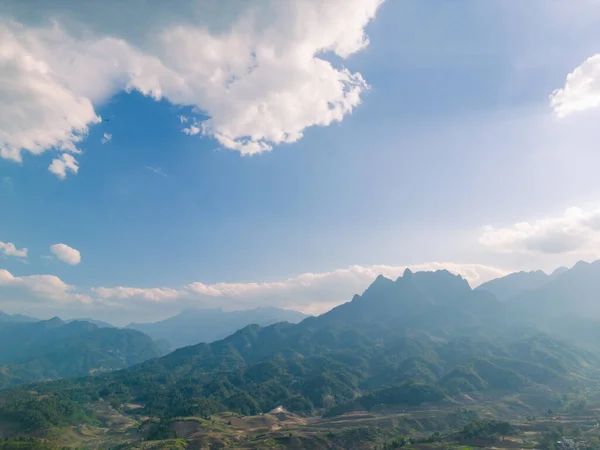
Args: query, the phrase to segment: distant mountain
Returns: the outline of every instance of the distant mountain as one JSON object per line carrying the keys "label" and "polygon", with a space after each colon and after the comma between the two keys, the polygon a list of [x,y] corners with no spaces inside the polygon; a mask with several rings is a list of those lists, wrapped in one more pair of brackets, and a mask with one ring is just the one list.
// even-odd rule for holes
{"label": "distant mountain", "polygon": [[521,293],[510,300],[511,307],[524,315],[539,319],[550,318],[560,318],[572,315],[587,319],[600,320],[600,260],[591,263],[580,261],[572,268],[567,270],[561,269],[553,274],[550,280],[542,286],[536,289]]}
{"label": "distant mountain", "polygon": [[512,298],[518,295],[540,288],[549,282],[553,277],[540,270],[537,271],[513,273],[503,277],[486,282],[477,287],[476,290],[489,292],[495,296],[499,300],[504,301]]}
{"label": "distant mountain", "polygon": [[476,288],[476,290],[489,292],[495,296],[498,300],[505,301],[521,295],[526,296],[528,292],[531,292],[541,288],[561,275],[569,271],[567,267],[559,267],[549,275],[540,270],[527,272],[523,271],[509,274],[503,277],[492,280],[482,284]]}
{"label": "distant mountain", "polygon": [[77,321],[82,322],[88,322],[93,324],[99,327],[100,328],[115,328],[115,326],[109,323],[102,321],[90,318],[77,318],[73,319],[65,320],[65,323],[69,323]]}
{"label": "distant mountain", "polygon": [[20,323],[35,322],[39,321],[39,319],[19,314],[8,314],[0,311],[0,323]]}
{"label": "distant mountain", "polygon": [[137,330],[142,332],[157,340],[167,340],[173,349],[179,348],[200,343],[209,343],[221,339],[250,324],[265,326],[280,322],[298,323],[309,316],[299,312],[271,307],[264,307],[250,310],[227,312],[217,309],[204,310],[194,309],[188,309],[175,316],[156,323],[130,323],[126,328]]}
{"label": "distant mountain", "polygon": [[92,374],[98,372],[123,368],[163,354],[157,344],[149,337],[137,331],[112,328],[101,328],[89,322],[81,321],[64,322],[57,317],[49,320],[27,323],[0,323],[0,388],[35,381]]}

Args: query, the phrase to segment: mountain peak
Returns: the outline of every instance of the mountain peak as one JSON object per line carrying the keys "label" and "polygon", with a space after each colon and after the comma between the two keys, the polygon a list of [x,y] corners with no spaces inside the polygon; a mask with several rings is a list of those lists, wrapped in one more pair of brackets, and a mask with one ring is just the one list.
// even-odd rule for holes
{"label": "mountain peak", "polygon": [[49,325],[57,325],[65,323],[58,317],[56,316],[49,319],[48,320],[44,322]]}
{"label": "mountain peak", "polygon": [[582,260],[580,261],[578,261],[573,267],[573,269],[580,269],[591,265],[587,262]]}
{"label": "mountain peak", "polygon": [[392,280],[387,278],[380,274],[367,289],[363,292],[363,297],[368,295],[377,294],[384,291],[394,284]]}
{"label": "mountain peak", "polygon": [[413,274],[413,272],[408,268],[406,268],[403,273],[403,278],[408,278],[412,276]]}

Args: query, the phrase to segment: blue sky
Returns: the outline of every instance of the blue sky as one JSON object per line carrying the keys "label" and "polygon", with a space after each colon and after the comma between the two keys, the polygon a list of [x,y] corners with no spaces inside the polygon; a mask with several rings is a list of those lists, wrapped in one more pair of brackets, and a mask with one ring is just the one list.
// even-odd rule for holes
{"label": "blue sky", "polygon": [[[80,11],[67,1],[38,10],[16,2],[0,8],[0,29],[12,52],[0,81],[30,77],[19,52],[51,68],[40,76],[49,92],[45,98],[28,82],[0,93],[20,114],[0,119],[0,212],[0,271],[0,309],[46,316],[92,315],[117,322],[160,318],[191,305],[237,309],[267,304],[318,313],[364,288],[376,273],[396,274],[408,265],[455,270],[474,284],[513,270],[549,269],[600,256],[597,130],[600,62],[583,63],[600,50],[599,4],[583,1],[575,8],[570,2],[464,1],[457,2],[352,0],[334,14],[318,13],[332,36],[309,27],[317,2],[300,2],[296,9],[258,3],[267,31],[236,26],[252,9],[231,1],[217,25],[176,15],[163,24],[159,12],[142,14],[140,30],[130,30],[94,15],[94,4]],[[241,70],[219,52],[237,51],[241,44],[225,40],[229,17],[236,37],[247,37],[259,50]],[[145,37],[145,25],[190,45],[190,53],[172,56]],[[205,80],[229,70],[234,84],[252,80],[252,64],[256,64],[258,81],[245,91],[212,90]],[[352,79],[348,85],[359,90],[360,103],[346,93],[333,92],[321,81],[344,70],[365,80]],[[271,31],[285,51],[314,46],[309,60],[292,60],[265,51]],[[244,101],[251,96],[274,116],[259,113],[248,122]],[[80,254],[73,260],[50,249],[60,243]],[[330,119],[321,102],[337,104],[340,121]],[[286,30],[288,22],[307,27],[301,38]],[[210,123],[206,132],[188,135],[183,128]],[[64,169],[62,155],[76,160],[77,173]],[[72,139],[53,135],[58,126],[79,137]],[[554,90],[564,88],[558,103],[552,106],[550,97]],[[119,14],[119,3],[108,2],[106,14]],[[25,258],[8,249],[8,244],[28,251]],[[138,66],[120,68],[124,60],[140,61]],[[183,38],[175,33],[177,26],[187,27]],[[330,63],[333,69],[321,68],[314,60]],[[212,63],[216,69],[207,74],[203,67]],[[60,170],[48,171],[56,159]],[[31,145],[28,133],[42,144]],[[580,65],[579,75],[566,79]],[[589,83],[576,83],[584,74]],[[18,109],[26,99],[32,106]],[[270,151],[254,151],[263,144]]]}

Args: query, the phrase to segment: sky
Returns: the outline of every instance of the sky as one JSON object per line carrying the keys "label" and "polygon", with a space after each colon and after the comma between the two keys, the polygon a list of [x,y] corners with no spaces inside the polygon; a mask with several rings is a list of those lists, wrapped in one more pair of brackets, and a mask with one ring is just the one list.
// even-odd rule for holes
{"label": "sky", "polygon": [[40,317],[92,317],[118,324],[158,320],[190,307],[236,310],[269,305],[319,314],[361,292],[379,274],[397,278],[407,266],[415,270],[449,270],[466,278],[472,286],[519,270],[546,270],[600,258],[600,184],[598,180],[600,126],[600,3],[595,0],[504,0],[439,2],[432,0],[284,0],[78,1],[4,0],[0,8],[0,310]]}

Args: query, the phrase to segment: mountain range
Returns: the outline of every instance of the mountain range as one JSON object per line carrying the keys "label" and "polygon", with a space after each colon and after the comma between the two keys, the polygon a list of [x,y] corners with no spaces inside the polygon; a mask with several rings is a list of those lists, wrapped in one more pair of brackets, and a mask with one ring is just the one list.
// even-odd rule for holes
{"label": "mountain range", "polygon": [[[166,420],[171,417],[205,415],[225,410],[246,414],[266,412],[279,405],[296,413],[334,415],[359,409],[370,409],[378,405],[417,405],[424,402],[451,402],[462,396],[491,392],[514,392],[540,385],[565,387],[581,383],[600,362],[600,340],[589,341],[579,333],[569,333],[569,327],[579,328],[579,319],[600,292],[600,262],[578,264],[571,269],[543,277],[536,273],[507,277],[502,281],[473,290],[463,278],[445,271],[414,273],[408,270],[395,281],[379,276],[362,294],[318,317],[310,317],[297,324],[283,322],[267,326],[249,325],[219,341],[184,347],[160,358],[155,358],[124,370],[79,379],[37,384],[25,391],[13,391],[0,399],[4,415],[22,420],[18,404],[9,399],[26,397],[33,403],[49,396],[66,403],[75,411],[97,398],[108,400],[116,406],[132,402],[142,406],[137,413]],[[567,315],[574,320],[559,327],[547,327],[552,320],[563,319]],[[591,329],[600,329],[600,317],[587,314]],[[505,294],[500,301],[490,290],[502,284]],[[59,414],[61,423],[70,420]],[[540,312],[525,315],[524,311]]]}
{"label": "mountain range", "polygon": [[[149,436],[159,436],[176,417],[209,417],[224,410],[247,416],[267,412],[279,406],[298,415],[332,417],[352,411],[369,411],[384,407],[403,408],[425,404],[454,405],[469,399],[483,399],[534,391],[549,397],[597,384],[600,359],[600,313],[597,303],[600,292],[600,262],[582,263],[547,276],[536,272],[516,274],[472,289],[463,278],[445,271],[412,273],[409,269],[395,281],[379,276],[362,294],[318,317],[309,317],[296,324],[282,321],[268,326],[249,325],[220,340],[183,347],[161,357],[154,357],[153,339],[135,330],[100,328],[85,322],[66,324],[58,319],[25,325],[44,329],[46,343],[58,353],[54,354],[38,344],[28,348],[28,333],[12,338],[18,349],[0,348],[21,362],[4,362],[0,372],[5,380],[31,362],[49,369],[67,365],[73,355],[89,354],[93,363],[78,368],[83,377],[37,383],[0,392],[0,417],[27,430],[100,422],[103,413],[93,405],[106,404],[145,423],[151,417]],[[119,340],[121,351],[106,354],[102,351],[115,348],[115,341],[103,346],[99,333],[129,333]],[[147,360],[122,370],[103,371],[134,363],[133,357]],[[76,371],[52,372],[47,378],[66,376]],[[127,352],[135,347],[122,344],[130,339],[138,343],[135,352]],[[27,361],[17,354],[28,351]],[[95,354],[100,357],[101,365],[94,361]],[[67,341],[73,346],[62,350]]]}

